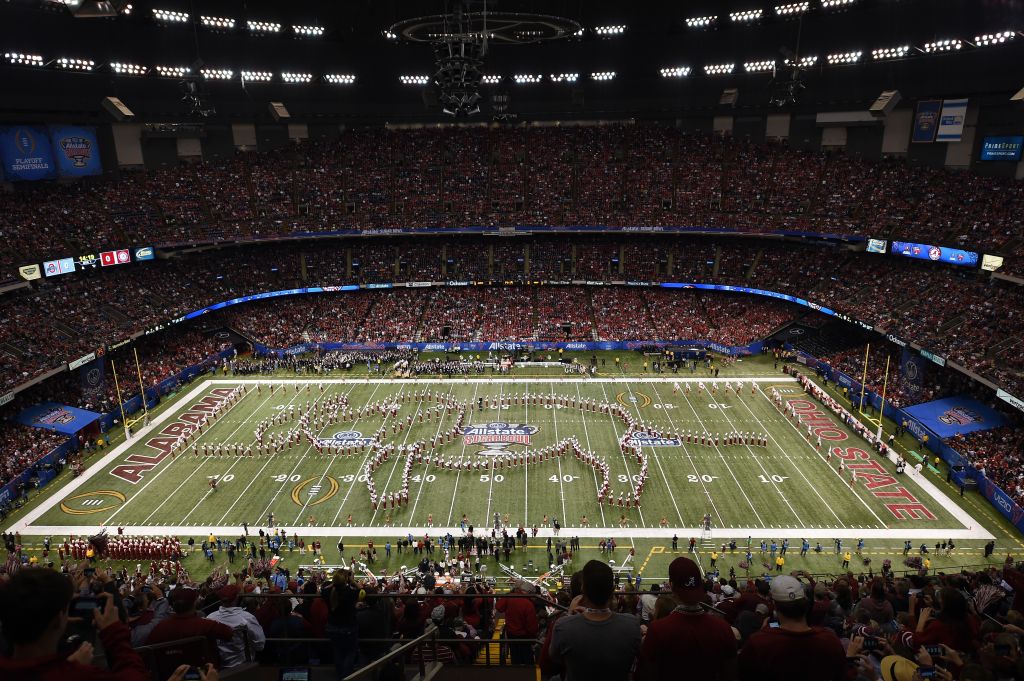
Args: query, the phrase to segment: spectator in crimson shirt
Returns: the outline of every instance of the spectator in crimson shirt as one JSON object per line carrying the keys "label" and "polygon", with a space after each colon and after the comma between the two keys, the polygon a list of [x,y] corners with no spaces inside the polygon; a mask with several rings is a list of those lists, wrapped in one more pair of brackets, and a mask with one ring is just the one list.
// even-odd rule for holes
{"label": "spectator in crimson shirt", "polygon": [[196,602],[198,598],[198,590],[179,586],[170,592],[168,598],[175,613],[161,622],[152,630],[145,644],[151,645],[179,640],[192,637],[202,637],[206,639],[206,661],[219,663],[218,641],[229,642],[233,639],[234,631],[227,625],[207,619],[199,615],[196,610]]}
{"label": "spectator in crimson shirt", "polygon": [[837,636],[831,630],[808,626],[806,619],[809,603],[803,583],[791,576],[783,575],[771,580],[770,593],[775,606],[774,610],[779,628],[766,628],[750,636],[740,653],[738,668],[740,681],[843,681],[846,677],[846,654]]}
{"label": "spectator in crimson shirt", "polygon": [[129,629],[120,619],[111,594],[102,594],[103,608],[94,610],[93,621],[111,669],[107,670],[91,666],[93,647],[89,642],[82,643],[72,654],[58,652],[58,645],[68,625],[68,610],[74,589],[68,578],[52,570],[43,568],[22,568],[0,587],[0,622],[5,637],[12,647],[12,657],[0,657],[0,677],[7,681],[148,681],[150,676],[141,658],[131,647]]}
{"label": "spectator in crimson shirt", "polygon": [[637,678],[645,681],[677,679],[683,677],[714,681],[730,681],[736,678],[736,637],[730,625],[718,615],[708,614],[702,605],[707,599],[700,571],[695,562],[686,557],[678,557],[669,566],[669,578],[672,591],[681,604],[669,615],[650,623],[640,654]]}
{"label": "spectator in crimson shirt", "polygon": [[[523,597],[501,598],[496,602],[496,610],[505,615],[505,630],[508,639],[513,641],[509,645],[512,664],[534,664],[533,645],[537,638],[539,627],[536,611],[532,599]],[[535,593],[534,587],[528,582],[523,581],[518,586],[516,593]]]}

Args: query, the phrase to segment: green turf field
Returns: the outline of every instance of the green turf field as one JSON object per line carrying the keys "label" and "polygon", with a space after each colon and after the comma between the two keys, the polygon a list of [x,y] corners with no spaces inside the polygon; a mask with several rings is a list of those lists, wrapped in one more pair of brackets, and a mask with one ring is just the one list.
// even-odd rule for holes
{"label": "green turf field", "polygon": [[[714,533],[772,536],[774,528],[803,529],[818,537],[836,530],[898,530],[907,535],[965,531],[970,524],[907,476],[893,476],[873,492],[861,480],[851,485],[849,471],[839,474],[837,456],[830,462],[765,395],[772,385],[794,398],[803,397],[798,385],[782,377],[747,380],[740,395],[727,391],[719,378],[717,394],[698,390],[695,377],[642,377],[630,380],[484,378],[450,381],[367,379],[324,379],[324,390],[293,379],[224,379],[202,383],[154,421],[153,425],[32,514],[29,524],[39,532],[59,534],[62,526],[152,527],[154,532],[238,528],[243,523],[265,527],[272,512],[278,526],[330,528],[445,528],[458,526],[464,513],[473,525],[491,525],[496,512],[514,525],[541,526],[545,515],[568,528],[580,528],[586,515],[590,529],[630,527],[634,536],[670,536],[676,528],[696,528],[705,512],[711,515]],[[748,431],[768,434],[767,446],[686,444],[641,447],[650,469],[640,509],[598,504],[599,472],[570,455],[534,464],[498,468],[496,456],[481,456],[487,445],[466,443],[461,435],[432,449],[440,458],[474,462],[473,470],[453,470],[431,463],[414,464],[408,481],[409,503],[386,509],[371,507],[366,464],[375,451],[363,446],[350,456],[321,454],[306,440],[277,454],[258,456],[203,456],[203,447],[221,443],[254,444],[256,426],[276,413],[341,396],[355,409],[374,402],[398,404],[397,413],[364,415],[345,422],[325,424],[315,435],[327,439],[344,432],[347,442],[383,431],[382,445],[428,442],[452,429],[463,406],[469,427],[498,422],[533,426],[529,449],[539,449],[570,437],[608,463],[612,494],[632,494],[641,464],[620,452],[617,442],[627,427],[624,418],[570,406],[513,404],[525,392],[622,406],[633,418],[664,433]],[[199,437],[172,457],[163,451],[176,423],[204,398],[245,383],[250,389]],[[405,457],[395,455],[372,473],[376,491],[385,494],[400,490]],[[433,402],[397,399],[426,391],[451,398],[461,406],[420,424],[419,414],[435,407]],[[903,490],[927,510],[924,518],[897,517],[891,509],[893,490]],[[295,420],[268,428],[267,434],[285,434],[296,428]],[[510,454],[525,450],[525,445],[503,445]],[[862,445],[851,435],[841,446]],[[479,399],[487,399],[488,408],[478,409]],[[213,476],[219,481],[216,491],[208,483]]]}
{"label": "green turf field", "polygon": [[[30,554],[40,555],[43,536],[58,538],[121,526],[129,533],[206,537],[210,531],[225,537],[237,537],[245,521],[254,535],[272,511],[289,533],[332,546],[343,536],[348,551],[409,533],[436,535],[448,527],[456,534],[463,513],[475,524],[489,525],[495,512],[508,515],[510,524],[541,525],[544,514],[563,523],[563,536],[580,535],[582,548],[574,565],[597,556],[600,538],[614,537],[620,548],[614,558],[621,563],[627,547],[635,550],[634,574],[662,578],[672,557],[685,551],[688,537],[698,538],[698,556],[707,567],[711,551],[734,539],[740,548],[719,557],[719,567],[738,569],[749,536],[755,557],[752,573],[760,572],[759,539],[788,539],[796,548],[802,536],[823,544],[824,552],[801,557],[790,550],[786,569],[806,569],[818,574],[835,574],[841,569],[841,557],[832,553],[835,536],[852,548],[858,538],[866,539],[865,558],[888,559],[901,569],[903,540],[933,546],[948,535],[958,537],[954,555],[930,554],[937,570],[996,563],[1024,548],[1016,531],[975,491],[961,498],[940,472],[927,471],[918,479],[894,475],[895,484],[874,477],[872,492],[863,478],[851,489],[848,474],[822,456],[766,397],[774,385],[789,399],[803,399],[799,386],[761,357],[721,366],[722,379],[745,382],[743,394],[672,391],[675,380],[708,380],[706,372],[656,375],[640,371],[640,358],[630,353],[617,367],[614,353],[596,353],[603,361],[598,380],[570,378],[546,368],[516,368],[516,376],[400,382],[355,373],[325,378],[322,397],[315,378],[310,392],[294,393],[294,376],[220,378],[198,381],[151,412],[151,427],[125,443],[122,435],[111,432],[112,447],[88,458],[85,475],[73,479],[66,471],[8,519],[5,529],[20,531]],[[352,408],[428,389],[472,406],[480,397],[501,398],[524,393],[565,395],[624,406],[635,419],[664,432],[749,430],[769,433],[768,447],[692,445],[643,447],[649,473],[639,510],[597,504],[597,471],[571,456],[534,465],[493,470],[494,457],[479,456],[484,444],[466,445],[463,437],[438,447],[440,457],[481,462],[482,468],[466,472],[416,464],[410,472],[408,506],[374,512],[365,480],[365,456],[323,457],[306,443],[270,457],[195,457],[190,449],[173,457],[147,444],[213,391],[262,384],[260,394],[251,390],[208,429],[197,443],[253,442],[258,423],[287,407],[344,396]],[[607,461],[613,493],[630,491],[640,466],[622,456],[617,443],[625,424],[609,415],[577,409],[522,405],[466,411],[465,425],[505,422],[536,426],[530,446],[537,449],[569,437]],[[338,432],[355,431],[368,437],[384,426],[386,445],[427,441],[454,425],[455,413],[390,434],[391,426],[422,406],[406,400],[395,418],[376,416],[325,425],[316,435],[328,439]],[[378,493],[399,488],[404,461],[396,456],[373,472]],[[541,528],[539,537],[511,561],[521,569],[531,559],[540,568],[549,528]],[[898,519],[887,505],[907,502],[904,492],[922,504],[934,518]],[[195,577],[227,562],[223,555],[208,563],[197,551],[183,561]],[[407,556],[383,556],[375,568],[392,570],[408,562]],[[914,464],[915,441],[905,435],[896,446]],[[711,536],[701,536],[700,521],[705,512],[713,516]],[[981,547],[994,534],[997,554],[986,560]],[[285,552],[286,565],[310,563],[310,557]],[[864,446],[846,427],[843,447]],[[295,423],[269,428],[268,434],[287,432]],[[209,476],[219,476],[218,491],[210,492]],[[679,549],[670,548],[673,534],[679,536]],[[890,474],[894,466],[873,457]],[[751,379],[758,379],[756,394],[750,395]],[[511,453],[526,449],[521,445],[508,445]],[[271,397],[270,382],[282,387]],[[590,528],[579,527],[585,513]],[[342,559],[332,550],[326,560]]]}

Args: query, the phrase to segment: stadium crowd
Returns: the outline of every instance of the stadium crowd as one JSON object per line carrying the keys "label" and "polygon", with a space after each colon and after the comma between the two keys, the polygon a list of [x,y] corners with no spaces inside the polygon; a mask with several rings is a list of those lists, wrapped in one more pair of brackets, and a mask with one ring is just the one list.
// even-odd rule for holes
{"label": "stadium crowd", "polygon": [[[1024,254],[1014,237],[1012,219],[1024,205],[1022,182],[911,165],[901,160],[863,161],[832,152],[799,151],[777,142],[756,143],[730,137],[691,134],[656,124],[538,128],[394,130],[352,128],[333,141],[305,141],[289,151],[239,152],[235,158],[148,171],[122,171],[109,178],[76,185],[37,184],[0,197],[0,233],[10,245],[0,265],[7,267],[62,257],[86,249],[260,239],[343,228],[367,231],[398,228],[521,225],[578,225],[620,227],[699,226],[758,232],[782,229],[912,240],[993,252],[1006,247],[1012,257]],[[582,274],[603,273],[608,249],[604,244],[581,253]],[[1020,272],[1024,258],[1009,258],[1007,268]]]}
{"label": "stadium crowd", "polygon": [[[394,642],[409,641],[436,627],[440,644],[415,651],[402,662],[414,665],[422,656],[455,666],[472,664],[500,624],[502,631],[501,657],[515,664],[539,664],[541,678],[655,681],[679,678],[680,672],[699,679],[755,681],[921,681],[925,679],[984,681],[1019,678],[1023,673],[1024,576],[1010,558],[1000,567],[936,575],[924,565],[900,571],[887,560],[878,571],[867,564],[827,578],[799,570],[770,577],[742,577],[713,568],[705,573],[689,555],[676,556],[668,567],[668,579],[641,587],[641,578],[621,579],[603,559],[573,567],[571,579],[550,586],[513,578],[506,593],[494,578],[480,578],[480,564],[500,559],[500,550],[469,559],[461,554],[442,560],[434,555],[434,539],[395,543],[396,551],[408,550],[413,567],[393,576],[348,571],[290,568],[256,557],[255,537],[222,542],[211,537],[201,550],[231,558],[198,583],[173,560],[127,568],[103,568],[112,552],[91,541],[86,561],[66,560],[50,568],[23,564],[20,546],[13,548],[0,576],[0,650],[14,650],[15,657],[0,656],[0,670],[17,678],[60,679],[95,678],[129,681],[151,678],[135,648],[198,636],[206,642],[201,661],[187,660],[207,672],[241,670],[253,662],[282,667],[332,662],[339,678],[383,656]],[[110,672],[93,668],[92,646],[53,655],[67,622],[67,610],[81,592],[97,594],[101,606],[86,627],[97,630]],[[283,550],[286,542],[265,543],[259,538],[264,557]],[[308,544],[314,556],[327,554],[316,540]],[[306,543],[298,537],[286,547],[305,551]],[[358,548],[370,560],[377,549],[371,545]],[[572,560],[572,548],[557,547]]]}

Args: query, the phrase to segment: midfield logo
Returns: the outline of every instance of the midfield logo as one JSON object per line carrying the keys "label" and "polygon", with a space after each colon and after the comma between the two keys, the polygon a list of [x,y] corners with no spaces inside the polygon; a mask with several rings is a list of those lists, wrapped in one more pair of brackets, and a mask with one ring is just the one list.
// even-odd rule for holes
{"label": "midfield logo", "polygon": [[376,439],[369,437],[364,437],[360,431],[341,431],[333,434],[330,439],[321,440],[324,445],[346,446],[369,446],[376,443]]}
{"label": "midfield logo", "polygon": [[483,445],[484,449],[477,453],[484,456],[500,456],[509,453],[507,447],[513,444],[530,445],[532,436],[538,431],[538,426],[499,422],[493,422],[485,424],[463,426],[462,431],[465,445]]}
{"label": "midfield logo", "polygon": [[678,438],[672,437],[670,438],[654,436],[648,433],[635,433],[631,439],[632,444],[643,447],[676,447],[681,446],[681,442]]}

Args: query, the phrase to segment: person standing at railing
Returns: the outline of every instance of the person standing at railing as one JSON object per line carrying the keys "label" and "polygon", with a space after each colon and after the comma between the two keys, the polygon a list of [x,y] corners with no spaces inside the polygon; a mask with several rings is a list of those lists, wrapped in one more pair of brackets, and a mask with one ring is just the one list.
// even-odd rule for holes
{"label": "person standing at railing", "polygon": [[[510,641],[509,646],[512,664],[534,664],[533,646],[537,638],[539,627],[536,610],[532,599],[522,597],[500,598],[496,604],[496,610],[504,615],[505,621],[504,634]],[[535,593],[535,587],[527,581],[521,581],[513,593]]]}
{"label": "person standing at railing", "polygon": [[332,646],[336,671],[339,679],[345,678],[355,669],[358,651],[358,632],[355,607],[358,599],[358,592],[352,583],[352,573],[347,570],[336,570],[331,583],[321,591],[328,608],[328,612],[326,632]]}

